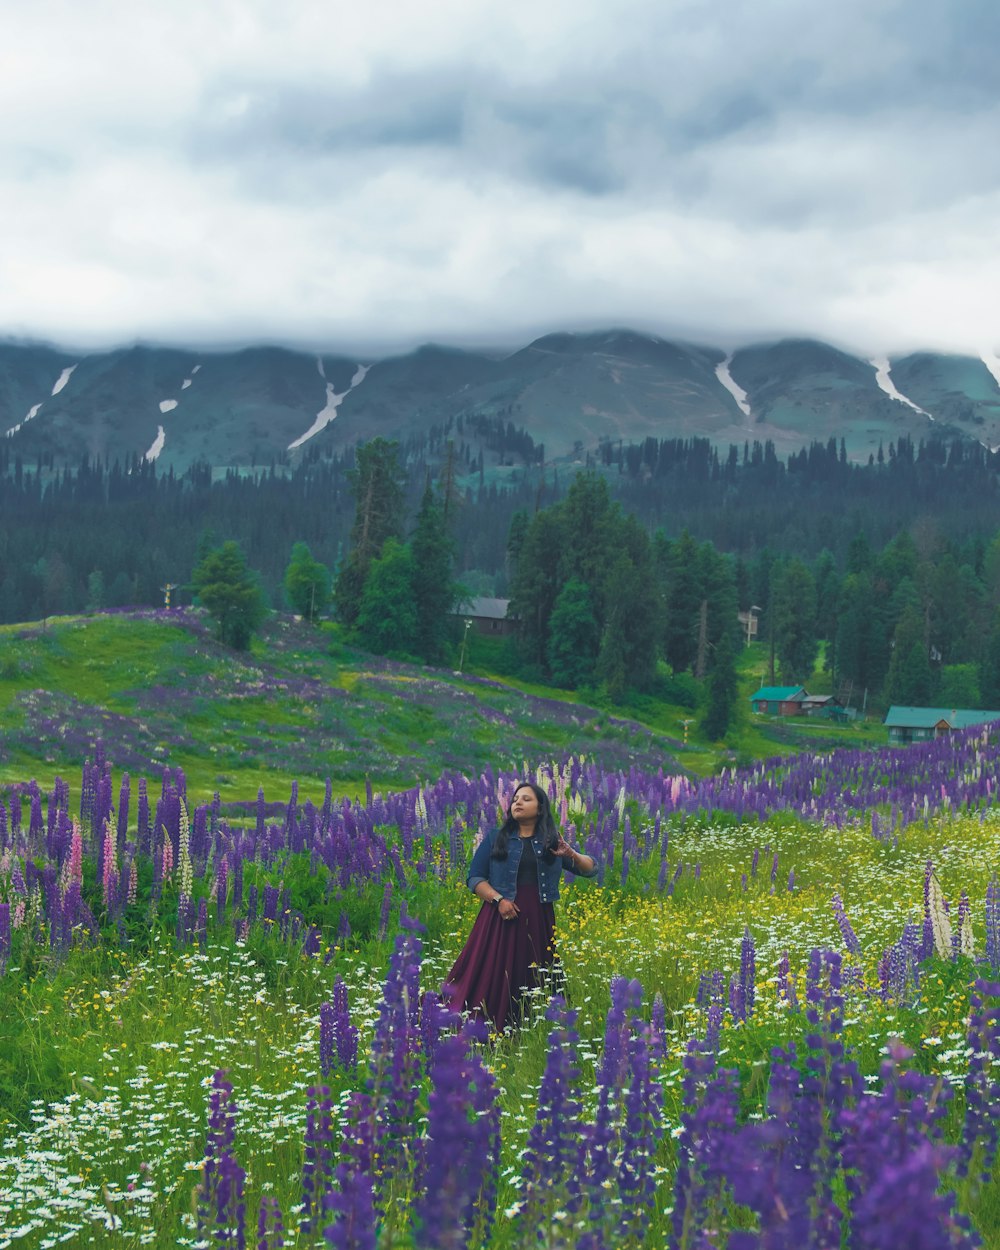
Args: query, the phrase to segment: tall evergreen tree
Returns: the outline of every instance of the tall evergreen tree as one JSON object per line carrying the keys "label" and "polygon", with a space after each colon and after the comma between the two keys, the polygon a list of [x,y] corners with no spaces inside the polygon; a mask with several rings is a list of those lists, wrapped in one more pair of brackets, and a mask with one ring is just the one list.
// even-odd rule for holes
{"label": "tall evergreen tree", "polygon": [[384,543],[381,556],[372,561],[365,583],[354,632],[361,644],[376,653],[412,656],[416,649],[418,621],[413,595],[413,561],[410,548],[391,536]]}
{"label": "tall evergreen tree", "polygon": [[329,570],[325,565],[314,559],[307,544],[303,542],[293,544],[290,561],[285,573],[284,588],[287,601],[297,613],[312,623],[327,609],[331,597],[331,578]]}
{"label": "tall evergreen tree", "polygon": [[930,703],[931,683],[931,672],[927,655],[927,647],[924,637],[924,624],[918,606],[911,604],[906,607],[894,633],[891,658],[887,674],[885,696],[888,703],[910,706],[921,706]]}
{"label": "tall evergreen tree", "polygon": [[217,548],[208,551],[193,571],[192,583],[199,603],[206,608],[215,621],[217,636],[222,643],[236,650],[248,650],[253,635],[267,614],[267,605],[257,577],[249,568],[242,550],[235,541],[227,541]]}
{"label": "tall evergreen tree", "polygon": [[708,681],[708,702],[702,727],[707,737],[715,741],[722,739],[728,731],[736,710],[738,690],[738,684],[733,647],[730,634],[725,632],[713,649]]}
{"label": "tall evergreen tree", "polygon": [[401,537],[405,502],[405,477],[398,461],[398,444],[378,437],[357,447],[355,468],[348,474],[356,504],[356,514],[350,537],[351,549],[336,579],[335,598],[338,617],[349,627],[357,622],[368,573],[373,561],[380,556],[387,539]]}
{"label": "tall evergreen tree", "polygon": [[678,539],[672,544],[667,566],[666,607],[663,637],[663,651],[666,661],[677,672],[693,667],[697,655],[700,606],[704,596],[698,561],[698,546],[688,531],[684,530]]}
{"label": "tall evergreen tree", "polygon": [[416,615],[415,648],[418,655],[429,664],[438,663],[444,658],[452,625],[451,613],[455,605],[457,594],[453,577],[454,543],[448,532],[443,505],[438,502],[428,480],[410,543],[412,562],[412,597]]}
{"label": "tall evergreen tree", "polygon": [[593,682],[600,641],[598,626],[594,615],[590,589],[580,578],[571,578],[563,587],[557,599],[550,619],[547,651],[549,667],[553,682],[558,686],[575,689]]}
{"label": "tall evergreen tree", "polygon": [[816,633],[816,589],[812,574],[800,559],[791,559],[782,565],[774,579],[770,626],[783,679],[804,684],[810,680],[818,648]]}

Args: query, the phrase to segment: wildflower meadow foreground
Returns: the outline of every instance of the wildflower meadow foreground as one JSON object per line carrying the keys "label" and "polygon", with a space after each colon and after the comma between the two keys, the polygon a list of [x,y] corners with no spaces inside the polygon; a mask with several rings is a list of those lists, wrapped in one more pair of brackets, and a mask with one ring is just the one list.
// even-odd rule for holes
{"label": "wildflower meadow foreground", "polygon": [[[303,800],[189,803],[184,775],[168,768],[154,786],[117,774],[98,750],[75,794],[62,780],[46,795],[32,781],[8,789],[0,815],[0,1246],[498,1247],[861,1248],[1000,1246],[996,1161],[1000,1077],[1000,812],[996,800],[1000,736],[983,728],[906,749],[799,756],[700,781],[571,759],[349,800]],[[472,850],[526,774],[547,788],[564,829],[598,861],[598,879],[568,884],[557,907],[557,961],[521,1030],[500,1036],[445,1009],[437,994],[480,905],[463,884]]]}

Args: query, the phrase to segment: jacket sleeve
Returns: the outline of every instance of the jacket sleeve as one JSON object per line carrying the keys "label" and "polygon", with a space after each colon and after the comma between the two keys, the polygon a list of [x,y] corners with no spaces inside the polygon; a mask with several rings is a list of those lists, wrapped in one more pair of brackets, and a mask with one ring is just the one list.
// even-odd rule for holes
{"label": "jacket sleeve", "polygon": [[578,870],[572,866],[573,861],[562,860],[563,871],[578,876],[586,878],[590,878],[598,875],[598,866],[596,860],[594,860],[594,866],[591,871],[585,872]]}
{"label": "jacket sleeve", "polygon": [[478,884],[489,879],[489,868],[495,837],[495,832],[484,836],[473,856],[467,880],[467,885],[469,889],[474,891]]}

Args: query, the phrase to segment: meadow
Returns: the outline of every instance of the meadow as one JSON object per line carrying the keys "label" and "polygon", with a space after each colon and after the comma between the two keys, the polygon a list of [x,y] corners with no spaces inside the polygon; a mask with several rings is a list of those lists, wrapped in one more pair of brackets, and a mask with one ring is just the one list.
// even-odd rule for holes
{"label": "meadow", "polygon": [[[172,757],[136,773],[99,740],[72,779],[6,780],[0,795],[0,1247],[101,1246],[628,1246],[1000,1246],[1000,1212],[995,1165],[1000,1047],[1000,811],[995,804],[1000,738],[983,728],[917,747],[778,756],[700,778],[682,773],[648,730],[606,717],[607,749],[555,758],[525,737],[523,763],[433,772],[434,780],[396,788],[362,780],[350,794],[257,771],[266,788],[205,798]],[[548,789],[564,829],[599,862],[597,879],[567,884],[557,905],[557,962],[522,1029],[499,1036],[445,1013],[436,996],[480,906],[463,884],[471,851],[525,774]],[[8,706],[25,719],[5,768],[25,749],[74,753],[87,725],[69,716],[31,740],[19,669],[7,689]],[[59,665],[49,643],[29,637],[17,665]],[[230,691],[204,715],[221,725],[241,696]],[[139,717],[124,694],[114,715]],[[190,688],[205,695],[185,650]],[[101,694],[78,689],[81,706]]]}

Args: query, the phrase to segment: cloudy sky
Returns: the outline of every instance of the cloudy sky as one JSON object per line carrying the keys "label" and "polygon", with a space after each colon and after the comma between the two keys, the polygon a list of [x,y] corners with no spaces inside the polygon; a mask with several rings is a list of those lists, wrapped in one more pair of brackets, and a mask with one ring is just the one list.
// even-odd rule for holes
{"label": "cloudy sky", "polygon": [[813,335],[870,353],[924,347],[977,352],[1000,347],[1000,5],[991,0],[412,0],[6,0],[0,51],[0,334],[95,348],[136,340],[213,345],[265,340],[329,349],[388,350],[429,340],[503,345],[550,330],[623,325],[728,347],[788,334]]}

